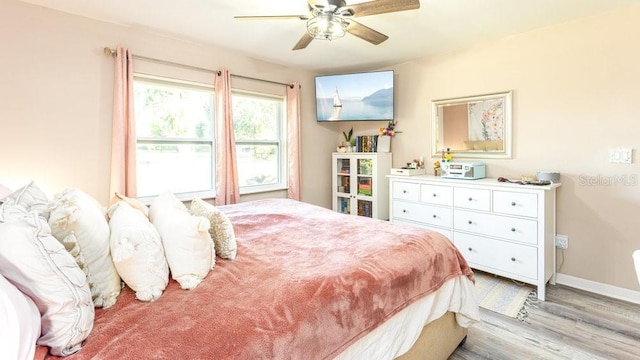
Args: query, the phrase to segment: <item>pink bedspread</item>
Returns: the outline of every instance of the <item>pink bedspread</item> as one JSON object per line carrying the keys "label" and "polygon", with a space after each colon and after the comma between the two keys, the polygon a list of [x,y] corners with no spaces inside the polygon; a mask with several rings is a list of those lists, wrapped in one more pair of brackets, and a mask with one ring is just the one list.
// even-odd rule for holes
{"label": "pink bedspread", "polygon": [[233,222],[238,244],[238,258],[233,261],[218,259],[216,267],[195,290],[182,290],[173,279],[164,294],[154,303],[144,303],[136,300],[131,289],[125,288],[115,306],[106,310],[97,309],[94,329],[81,350],[67,359],[330,359],[352,343],[418,298],[438,289],[446,280],[462,275],[473,276],[466,262],[449,240],[437,233],[387,222],[346,215],[292,200],[271,199],[220,207]]}

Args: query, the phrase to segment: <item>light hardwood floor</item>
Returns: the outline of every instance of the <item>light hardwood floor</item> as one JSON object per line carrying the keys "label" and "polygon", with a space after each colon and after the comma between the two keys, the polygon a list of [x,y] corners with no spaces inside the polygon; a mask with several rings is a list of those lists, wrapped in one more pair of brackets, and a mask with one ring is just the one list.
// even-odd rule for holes
{"label": "light hardwood floor", "polygon": [[455,351],[449,360],[476,359],[488,359],[492,360],[509,359],[609,359],[613,360],[640,359],[640,305],[632,304],[560,285],[549,285],[547,289],[546,302],[538,302],[528,307],[529,314],[525,323],[481,308],[482,322],[470,328],[466,342]]}

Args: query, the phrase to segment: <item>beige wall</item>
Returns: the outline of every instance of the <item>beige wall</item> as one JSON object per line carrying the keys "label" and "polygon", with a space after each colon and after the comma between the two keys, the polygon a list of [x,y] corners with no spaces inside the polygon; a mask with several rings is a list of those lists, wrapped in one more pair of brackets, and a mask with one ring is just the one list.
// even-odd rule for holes
{"label": "beige wall", "polygon": [[[330,153],[333,148],[334,129],[316,124],[314,108],[305,104],[313,104],[313,74],[252,59],[242,54],[214,47],[176,39],[135,29],[74,16],[14,1],[1,1],[0,6],[0,43],[3,47],[0,59],[0,130],[0,182],[15,189],[33,178],[49,195],[69,187],[79,187],[104,203],[109,199],[110,146],[113,69],[113,59],[103,54],[103,47],[120,45],[130,48],[134,54],[211,69],[225,67],[235,74],[287,83],[298,80],[302,86],[303,200],[326,207],[330,206],[329,187],[315,180],[327,177],[330,169]],[[156,67],[135,60],[134,67],[150,71]],[[282,192],[243,197],[244,200],[266,196],[283,196]],[[203,78],[211,76],[201,72],[193,76]]]}
{"label": "beige wall", "polygon": [[[561,172],[563,186],[558,191],[557,233],[569,235],[569,247],[565,252],[560,274],[632,290],[640,290],[633,268],[631,254],[634,249],[640,249],[640,167],[637,156],[640,145],[640,49],[632,39],[640,39],[640,6],[507,38],[453,54],[396,65],[396,88],[398,99],[398,129],[404,131],[392,140],[394,164],[399,165],[416,156],[430,154],[430,100],[482,94],[513,90],[513,160],[486,160],[488,176],[518,178],[523,174],[534,174],[538,170],[556,170]],[[612,164],[608,162],[609,148],[634,148],[633,165]],[[615,183],[616,176],[623,183]]]}

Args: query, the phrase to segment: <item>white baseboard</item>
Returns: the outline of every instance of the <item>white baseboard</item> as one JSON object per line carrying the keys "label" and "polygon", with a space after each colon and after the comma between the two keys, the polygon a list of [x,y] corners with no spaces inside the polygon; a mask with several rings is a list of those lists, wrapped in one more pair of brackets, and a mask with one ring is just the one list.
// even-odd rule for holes
{"label": "white baseboard", "polygon": [[640,305],[640,292],[592,281],[564,274],[558,273],[556,276],[556,283],[601,295],[629,302]]}

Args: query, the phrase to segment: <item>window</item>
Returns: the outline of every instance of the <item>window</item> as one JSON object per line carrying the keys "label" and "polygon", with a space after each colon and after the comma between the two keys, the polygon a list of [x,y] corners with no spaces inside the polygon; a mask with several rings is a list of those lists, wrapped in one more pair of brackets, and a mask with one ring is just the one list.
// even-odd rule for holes
{"label": "window", "polygon": [[234,91],[232,95],[234,124],[234,132],[237,156],[239,184],[241,193],[247,193],[280,189],[286,188],[286,145],[284,141],[285,135],[285,100],[283,96],[273,96],[246,92]]}
{"label": "window", "polygon": [[215,187],[214,100],[213,85],[182,82],[160,78],[136,75],[134,79],[134,104],[136,124],[137,148],[137,175],[138,197],[154,196],[165,191],[171,191],[184,198],[191,196],[215,197]]}

